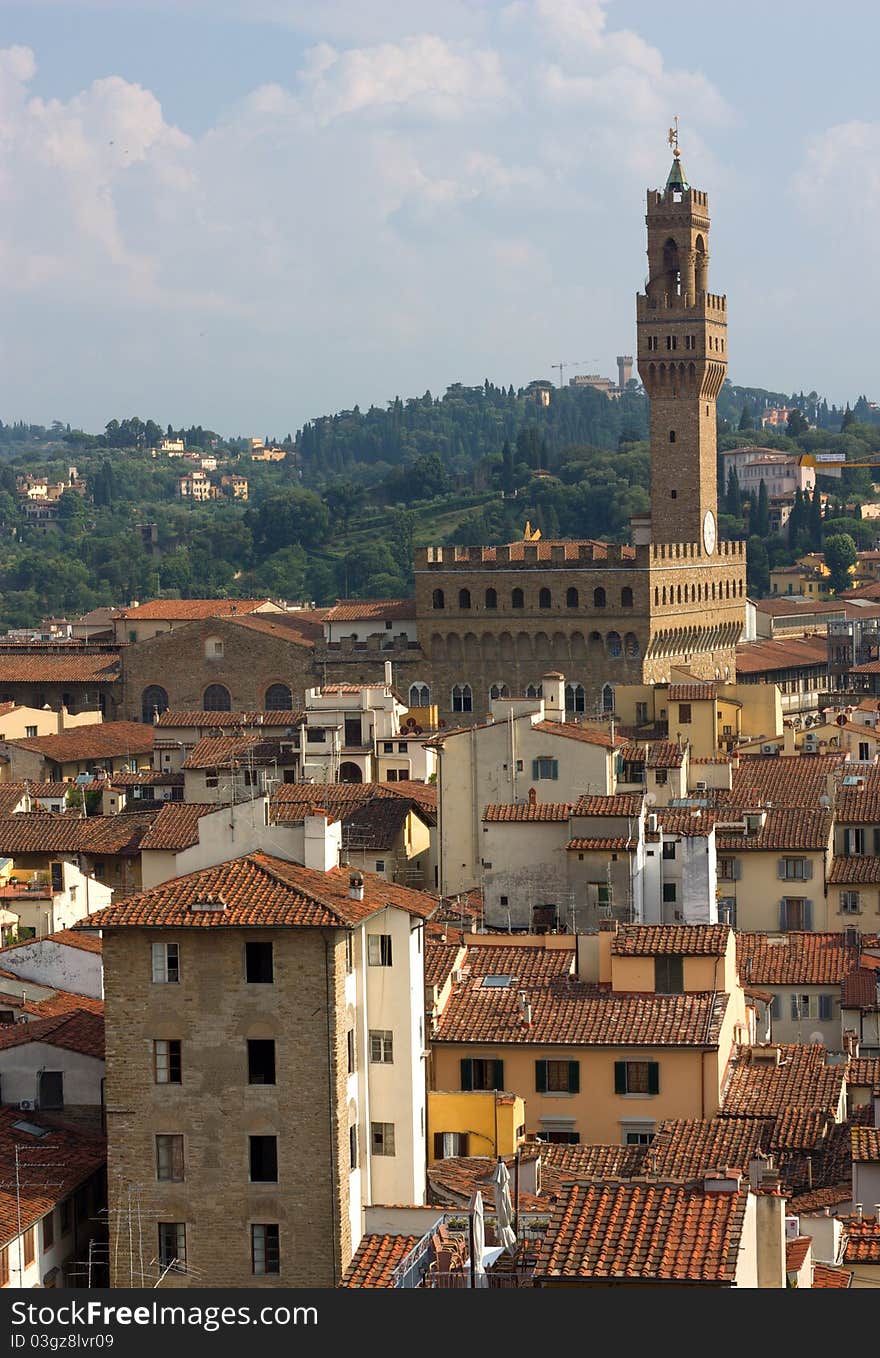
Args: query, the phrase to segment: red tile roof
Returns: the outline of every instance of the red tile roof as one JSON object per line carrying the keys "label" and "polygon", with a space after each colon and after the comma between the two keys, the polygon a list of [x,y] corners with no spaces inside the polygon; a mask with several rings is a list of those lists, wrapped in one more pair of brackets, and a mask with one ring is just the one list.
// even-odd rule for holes
{"label": "red tile roof", "polygon": [[719,812],[703,807],[666,807],[656,809],[659,824],[666,835],[677,835],[685,837],[703,837],[709,835],[717,819],[724,817]]}
{"label": "red tile roof", "polygon": [[754,1117],[718,1118],[710,1119],[668,1119],[660,1123],[653,1140],[646,1149],[641,1170],[652,1177],[699,1181],[709,1171],[727,1169],[740,1171],[744,1177],[748,1175],[749,1163],[756,1151],[766,1152],[772,1147],[773,1119]]}
{"label": "red tile roof", "polygon": [[841,991],[841,1007],[849,1009],[857,1009],[863,1012],[872,1012],[880,1008],[880,990],[878,986],[879,979],[877,969],[857,966],[843,981]]}
{"label": "red tile roof", "polygon": [[533,724],[532,730],[540,732],[545,735],[553,735],[601,747],[610,750],[616,749],[625,742],[617,738],[612,740],[608,731],[604,729],[568,722],[556,722],[544,720]]}
{"label": "red tile roof", "polygon": [[138,852],[141,839],[157,813],[155,809],[110,816],[81,817],[75,814],[43,812],[20,813],[0,818],[0,854],[13,857],[17,854],[41,854],[82,852],[100,854],[133,853]]}
{"label": "red tile roof", "polygon": [[716,822],[716,842],[718,853],[761,851],[809,852],[828,849],[831,840],[832,816],[830,809],[808,810],[801,808],[772,808],[767,810],[764,824],[752,833],[744,833],[740,830],[724,830]]}
{"label": "red tile roof", "polygon": [[843,1269],[835,1268],[819,1263],[813,1263],[813,1288],[851,1288],[853,1279],[853,1272]]}
{"label": "red tile roof", "polygon": [[742,982],[763,985],[838,985],[858,963],[858,950],[846,941],[842,933],[791,932],[780,935],[761,933],[738,932],[736,938],[738,971]]}
{"label": "red tile roof", "polygon": [[152,821],[140,844],[141,851],[163,851],[180,852],[199,843],[198,823],[203,816],[218,812],[222,809],[219,803],[208,804],[175,802],[167,802],[162,805]]}
{"label": "red tile roof", "polygon": [[628,743],[619,749],[618,753],[623,760],[631,763],[644,762],[647,768],[677,768],[682,766],[685,749],[676,742],[668,741],[651,741],[643,744],[636,742]]}
{"label": "red tile roof", "polygon": [[387,791],[386,795],[407,797],[416,802],[423,810],[430,811],[436,814],[438,797],[437,785],[402,779],[394,783],[381,784]]}
{"label": "red tile roof", "polygon": [[234,735],[202,736],[182,764],[183,770],[200,770],[232,765],[268,764],[286,759],[292,761],[296,756],[287,744],[282,751],[280,737],[267,738],[254,728],[246,732]]}
{"label": "red tile roof", "polygon": [[[529,985],[519,977],[507,987],[486,987],[473,975],[454,989],[440,1018],[434,1042],[529,1045],[650,1046],[715,1048],[729,996],[691,993],[682,995],[621,994],[567,977]],[[532,1014],[531,1025],[524,1022],[518,999],[518,989],[527,988]]]}
{"label": "red tile roof", "polygon": [[536,1279],[566,1279],[668,1282],[730,1284],[734,1282],[747,1199],[747,1192],[705,1194],[679,1185],[631,1182],[573,1184],[561,1191],[539,1250],[534,1275]]}
{"label": "red tile roof", "polygon": [[490,804],[485,807],[482,818],[485,823],[530,823],[567,822],[571,809],[571,803],[528,802],[516,804]]}
{"label": "red tile roof", "polygon": [[230,728],[273,727],[285,728],[301,724],[305,715],[303,711],[283,710],[255,711],[186,711],[169,709],[162,713],[154,724],[155,728],[162,730],[169,728],[178,729]]}
{"label": "red tile roof", "polygon": [[843,1182],[839,1184],[794,1194],[787,1199],[787,1207],[792,1213],[805,1214],[824,1211],[826,1207],[835,1208],[851,1201],[852,1193],[851,1182]]}
{"label": "red tile roof", "polygon": [[669,684],[667,696],[669,700],[686,702],[706,700],[715,700],[717,696],[717,687],[715,683],[709,682],[702,683],[691,683]]}
{"label": "red tile roof", "polygon": [[[835,807],[836,818],[839,823],[856,824],[880,824],[880,770],[871,769],[858,775],[860,780],[858,785],[847,785],[841,782]],[[880,738],[880,732],[867,732],[875,738]]]}
{"label": "red tile roof", "polygon": [[358,600],[341,599],[324,614],[325,622],[350,622],[394,619],[416,620],[416,599]]}
{"label": "red tile roof", "polygon": [[856,885],[873,885],[880,884],[880,859],[872,854],[836,857],[832,860],[832,864],[828,879],[829,884],[845,886]]}
{"label": "red tile roof", "polygon": [[39,1042],[69,1050],[98,1059],[104,1060],[104,1017],[87,1010],[76,1010],[61,1015],[0,1027],[0,1051],[34,1042]]}
{"label": "red tile roof", "polygon": [[789,637],[739,643],[736,652],[736,668],[738,675],[754,674],[807,667],[827,670],[827,639],[823,636]]}
{"label": "red tile roof", "polygon": [[786,1272],[798,1272],[805,1262],[811,1250],[812,1240],[810,1236],[799,1236],[786,1242]]}
{"label": "red tile roof", "polygon": [[637,849],[637,841],[622,836],[612,837],[605,837],[583,837],[573,838],[567,841],[566,846],[567,851],[594,852],[606,852],[610,851],[633,852]]}
{"label": "red tile roof", "polygon": [[112,618],[134,622],[150,620],[186,621],[205,618],[232,616],[251,613],[272,603],[270,599],[219,599],[206,599],[152,600],[138,605],[120,609],[112,614]]}
{"label": "red tile roof", "polygon": [[859,1163],[880,1163],[880,1127],[871,1127],[855,1126],[850,1129],[851,1133],[852,1160]]}
{"label": "red tile roof", "polygon": [[70,654],[51,652],[40,653],[32,651],[16,654],[5,650],[0,652],[0,683],[16,683],[57,684],[66,683],[97,684],[116,683],[120,677],[120,656],[105,651],[94,653],[74,652]]}
{"label": "red tile roof", "polygon": [[638,818],[642,808],[643,798],[642,794],[626,793],[620,793],[609,795],[599,795],[587,794],[580,797],[574,806],[573,814],[577,816],[605,816],[623,818]]}
{"label": "red tile roof", "polygon": [[742,1115],[777,1118],[791,1108],[805,1108],[835,1115],[839,1105],[845,1073],[844,1066],[826,1066],[826,1049],[819,1045],[776,1044],[781,1058],[778,1065],[761,1055],[772,1051],[774,1046],[738,1047],[723,1100],[724,1115]]}
{"label": "red tile roof", "polygon": [[458,942],[444,943],[435,938],[428,938],[425,943],[424,978],[426,987],[438,986],[442,988],[454,968],[462,950],[461,946]]}
{"label": "red tile roof", "polygon": [[55,735],[17,740],[9,742],[17,747],[41,754],[47,759],[57,763],[64,763],[150,753],[154,742],[153,727],[139,722],[119,721],[81,726]]}
{"label": "red tile roof", "polygon": [[539,985],[555,979],[569,976],[575,959],[574,947],[559,948],[546,948],[536,940],[522,943],[478,946],[469,946],[463,966],[466,974],[476,978],[495,975],[515,976],[520,986]]}
{"label": "red tile roof", "polygon": [[[447,1157],[433,1162],[427,1166],[428,1186],[428,1199],[433,1205],[467,1207],[476,1189],[482,1188],[487,1212],[494,1213],[494,1204],[491,1193],[486,1192],[491,1175],[497,1163],[494,1157],[473,1156],[469,1157]],[[546,1189],[542,1167],[542,1191],[538,1196],[525,1192],[521,1186],[519,1204],[521,1210],[530,1211],[546,1209],[550,1194]],[[504,1156],[505,1160],[513,1180],[515,1160],[512,1156]]]}
{"label": "red tile roof", "polygon": [[421,1237],[413,1235],[396,1235],[368,1234],[363,1236],[339,1286],[349,1288],[388,1288],[393,1286],[393,1273],[396,1268],[414,1248]]}
{"label": "red tile roof", "polygon": [[51,943],[60,944],[100,955],[102,951],[101,939],[92,935],[76,932],[72,930],[64,929],[36,938],[27,938],[0,948],[0,957],[21,948],[38,946],[45,943]]}
{"label": "red tile roof", "polygon": [[[364,873],[364,898],[358,901],[349,895],[350,870],[339,868],[323,873],[262,853],[256,852],[177,878],[90,915],[76,928],[164,927],[169,928],[240,927],[352,927],[390,904],[420,918],[429,918],[438,904],[433,896],[388,882],[372,873]],[[225,901],[225,908],[203,908],[199,904],[212,899]]]}
{"label": "red tile roof", "polygon": [[732,931],[727,924],[664,925],[620,925],[612,941],[612,954],[619,956],[657,956],[661,955],[696,956],[725,956]]}
{"label": "red tile roof", "polygon": [[826,793],[827,774],[837,774],[843,766],[845,755],[743,756],[734,770],[729,800],[734,805],[756,809],[764,804],[779,808],[801,807],[813,810],[819,807],[819,798]]}
{"label": "red tile roof", "polygon": [[[67,1127],[51,1126],[36,1113],[23,1114],[15,1109],[3,1106],[0,1110],[0,1159],[5,1166],[15,1165],[15,1147],[20,1147],[28,1172],[22,1178],[18,1195],[7,1176],[0,1188],[0,1246],[6,1246],[19,1235],[20,1230],[27,1230],[103,1166],[106,1159],[106,1141],[102,1136]],[[23,1121],[46,1129],[46,1135],[35,1136],[17,1128],[15,1124]],[[17,1263],[10,1259],[11,1269],[17,1268]]]}
{"label": "red tile roof", "polygon": [[849,1264],[859,1263],[876,1265],[880,1264],[880,1218],[873,1216],[864,1216],[860,1221],[856,1215],[842,1218],[845,1243],[844,1263]]}
{"label": "red tile roof", "polygon": [[859,1057],[849,1062],[847,1072],[847,1080],[850,1087],[854,1086],[871,1088],[875,1094],[880,1094],[880,1058],[872,1057]]}
{"label": "red tile roof", "polygon": [[249,630],[295,645],[310,648],[323,639],[323,621],[324,610],[302,610],[296,612],[281,614],[255,614],[224,618],[225,622]]}

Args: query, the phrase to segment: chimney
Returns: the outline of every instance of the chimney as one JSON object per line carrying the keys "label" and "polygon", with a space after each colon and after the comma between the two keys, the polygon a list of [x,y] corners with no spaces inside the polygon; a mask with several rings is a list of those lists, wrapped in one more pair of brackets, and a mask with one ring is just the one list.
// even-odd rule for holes
{"label": "chimney", "polygon": [[320,807],[312,807],[304,819],[304,837],[303,858],[304,866],[314,871],[327,872],[339,866],[341,851],[341,821],[330,821],[327,811]]}
{"label": "chimney", "polygon": [[843,1039],[845,1052],[850,1060],[856,1060],[859,1056],[859,1051],[860,1047],[858,1033],[853,1029],[845,1029],[843,1033]]}
{"label": "chimney", "polygon": [[752,1191],[756,1191],[760,1186],[764,1175],[770,1163],[767,1155],[762,1150],[757,1149],[749,1161],[748,1170],[749,1181]]}
{"label": "chimney", "polygon": [[775,1170],[764,1173],[762,1188],[756,1197],[757,1284],[759,1289],[784,1289],[787,1283],[786,1263],[785,1210],[786,1201],[778,1189],[779,1177]]}
{"label": "chimney", "polygon": [[537,803],[537,793],[535,788],[531,787],[528,791],[528,802],[530,806],[535,806]]}
{"label": "chimney", "polygon": [[612,978],[612,945],[617,932],[617,920],[604,920],[600,922],[598,938],[599,948],[599,969],[598,980],[599,984],[611,984]]}
{"label": "chimney", "polygon": [[542,676],[541,682],[544,708],[544,719],[550,722],[565,722],[565,678],[560,672],[548,672]]}
{"label": "chimney", "polygon": [[364,900],[364,880],[363,876],[359,871],[351,872],[349,880],[349,898],[356,900]]}
{"label": "chimney", "polygon": [[792,755],[796,754],[796,746],[794,729],[790,722],[783,723],[783,755]]}
{"label": "chimney", "polygon": [[532,1022],[532,1007],[525,990],[518,991],[518,999],[521,1016],[524,1026],[530,1027]]}
{"label": "chimney", "polygon": [[392,662],[387,659],[384,663],[384,681],[386,686],[391,687],[393,682],[393,677]]}

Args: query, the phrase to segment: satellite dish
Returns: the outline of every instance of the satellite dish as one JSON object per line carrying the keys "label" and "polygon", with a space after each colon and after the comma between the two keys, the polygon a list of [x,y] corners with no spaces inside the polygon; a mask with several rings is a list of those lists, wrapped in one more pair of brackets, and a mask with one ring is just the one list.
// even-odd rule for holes
{"label": "satellite dish", "polygon": [[656,803],[657,799],[656,793],[652,792],[648,792],[646,795],[646,801],[649,806],[652,806]]}
{"label": "satellite dish", "polygon": [[809,1043],[813,1044],[824,1045],[824,1039],[823,1034],[817,1031],[810,1034]]}
{"label": "satellite dish", "polygon": [[847,724],[847,716],[842,714],[836,718],[836,722],[839,726],[843,726]]}
{"label": "satellite dish", "polygon": [[826,794],[822,794],[819,799],[820,805],[823,807],[828,807],[830,804],[830,797]]}

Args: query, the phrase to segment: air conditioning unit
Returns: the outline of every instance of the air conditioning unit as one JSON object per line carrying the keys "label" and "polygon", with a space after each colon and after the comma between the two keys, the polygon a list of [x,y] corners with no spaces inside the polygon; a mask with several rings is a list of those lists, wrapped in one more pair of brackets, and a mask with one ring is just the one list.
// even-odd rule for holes
{"label": "air conditioning unit", "polygon": [[795,1215],[786,1215],[785,1220],[785,1240],[792,1240],[799,1237],[799,1218]]}
{"label": "air conditioning unit", "polygon": [[463,979],[463,973],[461,969],[453,969],[451,973],[451,979],[454,984],[460,984]]}
{"label": "air conditioning unit", "polygon": [[695,788],[696,791],[706,791],[708,787],[708,783],[704,780],[696,781]]}
{"label": "air conditioning unit", "polygon": [[34,1102],[31,1100],[20,1100],[18,1106],[20,1111],[32,1111],[34,1108]]}
{"label": "air conditioning unit", "polygon": [[762,753],[770,755],[774,754],[776,750],[776,746],[770,743],[766,743],[762,745]]}

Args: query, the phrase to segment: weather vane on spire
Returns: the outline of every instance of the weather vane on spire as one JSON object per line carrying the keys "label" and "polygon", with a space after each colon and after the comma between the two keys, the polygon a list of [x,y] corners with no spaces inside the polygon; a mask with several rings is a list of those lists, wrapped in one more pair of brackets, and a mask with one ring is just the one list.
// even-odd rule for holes
{"label": "weather vane on spire", "polygon": [[673,148],[674,156],[677,160],[680,156],[678,121],[678,115],[674,115],[674,126],[669,128],[668,137],[668,144]]}

